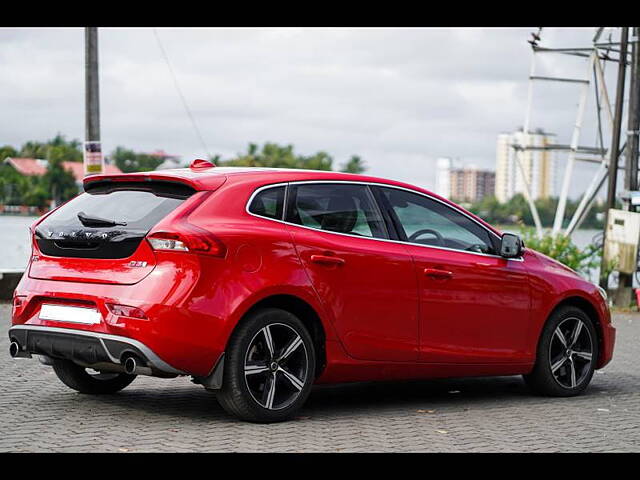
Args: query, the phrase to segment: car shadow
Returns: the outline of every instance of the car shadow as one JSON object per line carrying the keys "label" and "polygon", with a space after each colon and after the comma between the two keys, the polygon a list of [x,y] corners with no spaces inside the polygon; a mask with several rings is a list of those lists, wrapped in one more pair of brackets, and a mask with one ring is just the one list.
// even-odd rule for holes
{"label": "car shadow", "polygon": [[325,386],[316,386],[305,407],[309,413],[348,410],[367,410],[373,408],[386,409],[413,408],[428,408],[433,406],[454,405],[463,401],[475,404],[502,402],[532,395],[520,377],[492,377],[490,378],[468,378],[375,382],[370,382]]}
{"label": "car shadow", "polygon": [[[510,406],[514,403],[537,403],[557,401],[558,399],[534,395],[519,376],[507,377],[484,377],[405,381],[365,382],[335,385],[318,385],[314,387],[305,405],[297,415],[300,420],[316,417],[333,418],[370,413],[373,409],[377,411],[427,409],[467,410],[492,406]],[[183,382],[180,386],[167,383],[166,387],[147,388],[147,384],[134,384],[117,394],[87,397],[93,406],[114,407],[118,409],[142,411],[151,414],[203,421],[236,422],[234,418],[226,414],[216,401],[214,392],[206,391],[201,387]],[[589,386],[583,397],[591,397],[607,391],[607,385],[596,383]]]}
{"label": "car shadow", "polygon": [[381,411],[386,410],[418,409],[423,410],[445,409],[451,411],[460,411],[490,407],[505,407],[542,404],[567,401],[590,401],[595,397],[603,395],[617,395],[640,392],[640,375],[625,376],[623,381],[619,376],[600,377],[596,371],[596,375],[584,393],[577,397],[562,398],[537,395],[528,388],[521,376],[493,377],[475,377],[385,382],[368,382],[315,387],[301,412],[301,415],[313,416],[317,415],[328,416],[352,415],[360,412],[364,414],[374,409]]}

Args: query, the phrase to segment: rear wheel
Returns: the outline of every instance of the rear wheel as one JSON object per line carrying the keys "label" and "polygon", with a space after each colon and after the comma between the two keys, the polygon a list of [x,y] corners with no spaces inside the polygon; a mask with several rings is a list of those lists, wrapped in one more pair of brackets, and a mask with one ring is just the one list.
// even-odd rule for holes
{"label": "rear wheel", "polygon": [[87,369],[68,360],[58,359],[54,359],[52,365],[55,372],[59,379],[67,386],[81,393],[90,394],[106,394],[118,392],[130,384],[137,376],[124,373],[107,373],[95,372],[91,369]]}
{"label": "rear wheel", "polygon": [[239,326],[230,339],[225,358],[223,387],[217,394],[218,401],[227,412],[245,420],[256,422],[276,422],[291,418],[305,402],[310,392],[315,376],[315,351],[311,337],[302,322],[293,314],[277,308],[266,308],[254,312]]}
{"label": "rear wheel", "polygon": [[597,334],[592,320],[581,309],[574,307],[563,307],[552,314],[543,331],[538,347],[536,363],[532,372],[524,377],[525,381],[536,393],[553,396],[573,396],[582,393],[588,385],[593,375],[598,354],[598,347]]}

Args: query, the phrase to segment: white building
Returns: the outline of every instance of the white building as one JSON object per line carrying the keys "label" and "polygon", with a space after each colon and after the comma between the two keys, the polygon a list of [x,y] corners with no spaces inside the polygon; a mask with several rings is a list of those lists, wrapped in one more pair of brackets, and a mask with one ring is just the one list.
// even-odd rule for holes
{"label": "white building", "polygon": [[436,160],[436,165],[437,169],[436,174],[436,188],[435,193],[446,198],[450,198],[451,192],[451,177],[452,159],[450,158],[443,157]]}
{"label": "white building", "polygon": [[[541,149],[555,141],[555,134],[546,133],[540,129],[529,133],[525,136],[521,129],[511,133],[499,133],[497,140],[496,163],[495,192],[496,197],[502,204],[518,193],[524,193],[525,187],[516,159],[516,155],[520,155],[522,167],[533,199],[553,197],[555,194],[556,168],[554,151]],[[536,147],[540,149],[518,151],[513,146],[520,146],[525,145],[529,147]]]}
{"label": "white building", "polygon": [[159,159],[164,161],[155,169],[157,170],[172,169],[184,167],[180,156],[176,155],[172,155],[168,154],[162,150],[157,150],[148,154],[148,155]]}

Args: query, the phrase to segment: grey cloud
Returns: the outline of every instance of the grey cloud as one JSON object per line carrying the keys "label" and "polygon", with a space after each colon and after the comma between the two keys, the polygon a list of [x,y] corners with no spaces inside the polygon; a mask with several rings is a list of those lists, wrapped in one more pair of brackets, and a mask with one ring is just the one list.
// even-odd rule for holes
{"label": "grey cloud", "polygon": [[[435,158],[441,156],[459,157],[463,161],[490,168],[494,167],[496,134],[523,124],[531,50],[526,41],[532,28],[502,29],[163,29],[157,29],[211,153],[230,155],[244,150],[248,142],[274,141],[294,144],[300,152],[311,153],[321,149],[331,153],[339,165],[351,154],[360,154],[367,161],[372,175],[387,176],[433,188]],[[48,138],[59,131],[71,137],[82,138],[84,125],[83,29],[0,29],[0,143],[19,144],[27,140]],[[161,148],[189,159],[205,154],[186,116],[151,29],[104,29],[100,30],[102,137],[107,152],[119,144],[146,151]],[[546,89],[537,93],[533,126],[543,126],[568,142],[578,97],[578,90]],[[545,29],[542,41],[559,46],[589,43],[593,29]],[[540,69],[554,73],[578,68],[558,57],[545,59]],[[583,143],[593,144],[596,135],[589,108]],[[587,180],[588,166],[578,172]]]}

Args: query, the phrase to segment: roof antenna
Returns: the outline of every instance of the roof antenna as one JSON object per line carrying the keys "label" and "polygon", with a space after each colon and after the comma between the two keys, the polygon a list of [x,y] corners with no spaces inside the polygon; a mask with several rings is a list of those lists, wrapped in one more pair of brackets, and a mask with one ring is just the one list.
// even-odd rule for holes
{"label": "roof antenna", "polygon": [[215,166],[216,165],[211,162],[203,159],[195,159],[190,165],[190,169],[193,170],[201,170],[205,169],[214,168]]}

